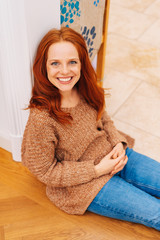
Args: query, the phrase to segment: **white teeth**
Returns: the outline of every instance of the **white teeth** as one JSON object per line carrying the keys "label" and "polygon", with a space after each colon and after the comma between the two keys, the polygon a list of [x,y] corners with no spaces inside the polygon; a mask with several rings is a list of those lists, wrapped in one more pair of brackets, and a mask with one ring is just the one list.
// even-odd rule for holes
{"label": "white teeth", "polygon": [[59,81],[67,82],[67,81],[71,80],[71,77],[67,78],[58,78]]}

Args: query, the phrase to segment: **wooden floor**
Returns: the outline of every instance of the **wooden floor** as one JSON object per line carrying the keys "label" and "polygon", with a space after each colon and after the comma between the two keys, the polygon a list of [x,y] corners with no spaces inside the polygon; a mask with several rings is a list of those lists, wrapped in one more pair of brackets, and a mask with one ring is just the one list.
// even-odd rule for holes
{"label": "wooden floor", "polygon": [[72,216],[65,213],[56,208],[47,198],[45,194],[45,186],[37,180],[36,180],[34,176],[28,172],[28,170],[19,163],[12,160],[11,154],[0,148],[0,240],[76,240],[134,240],[132,239],[140,240],[149,239],[160,240],[160,233],[157,231],[138,224],[129,223],[111,219],[96,215],[88,212],[83,216]]}

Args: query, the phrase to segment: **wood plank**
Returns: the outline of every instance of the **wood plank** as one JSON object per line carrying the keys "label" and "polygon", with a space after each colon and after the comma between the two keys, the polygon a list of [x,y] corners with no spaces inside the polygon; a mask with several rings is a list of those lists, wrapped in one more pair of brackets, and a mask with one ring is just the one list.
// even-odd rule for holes
{"label": "wood plank", "polygon": [[0,225],[11,224],[13,223],[22,221],[27,220],[29,221],[30,219],[41,216],[42,217],[45,215],[50,215],[50,212],[46,209],[44,208],[40,205],[23,196],[19,197],[12,198],[6,199],[4,199],[0,201]]}
{"label": "wood plank", "polygon": [[89,232],[87,226],[86,229],[81,228],[81,226],[68,222],[64,222],[58,218],[54,217],[45,217],[43,218],[38,218],[31,220],[29,224],[27,223],[29,222],[22,222],[14,224],[6,229],[5,230],[6,240],[12,240],[16,239],[20,236],[27,240],[32,239],[85,239],[94,239],[94,237],[101,240],[102,239],[101,235],[99,239],[99,234],[97,231],[95,235],[91,228]]}
{"label": "wood plank", "polygon": [[1,183],[0,184],[0,200],[13,197],[21,196],[21,193],[19,193],[16,191],[8,187],[8,186]]}
{"label": "wood plank", "polygon": [[4,229],[4,227],[2,226],[0,226],[0,240],[5,240]]}

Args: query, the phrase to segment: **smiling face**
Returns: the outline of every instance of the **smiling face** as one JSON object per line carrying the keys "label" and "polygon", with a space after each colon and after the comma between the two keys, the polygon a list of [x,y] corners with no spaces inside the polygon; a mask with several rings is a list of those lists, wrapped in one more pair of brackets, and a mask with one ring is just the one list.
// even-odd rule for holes
{"label": "smiling face", "polygon": [[62,95],[67,92],[70,93],[72,92],[73,88],[78,81],[80,77],[81,67],[81,63],[79,57],[78,52],[74,45],[70,42],[66,41],[60,41],[62,42],[55,43],[50,46],[48,50],[48,56],[46,66],[47,71],[48,79],[53,85],[59,89],[59,91]]}

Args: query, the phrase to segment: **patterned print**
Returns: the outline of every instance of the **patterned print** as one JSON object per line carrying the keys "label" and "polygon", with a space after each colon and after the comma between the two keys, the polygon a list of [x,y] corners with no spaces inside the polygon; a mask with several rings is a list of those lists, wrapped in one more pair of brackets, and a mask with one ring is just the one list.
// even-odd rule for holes
{"label": "patterned print", "polygon": [[79,6],[79,1],[73,0],[68,0],[67,2],[67,0],[63,2],[63,5],[62,3],[60,7],[61,13],[61,24],[64,23],[66,23],[66,27],[69,27],[69,24],[72,24],[74,21],[74,16],[76,16],[80,17],[81,13]]}
{"label": "patterned print", "polygon": [[95,0],[94,3],[95,6],[97,7],[100,1],[99,0]]}
{"label": "patterned print", "polygon": [[64,27],[68,27],[73,29],[79,33],[83,36],[86,42],[87,47],[89,54],[90,60],[92,61],[96,55],[100,47],[102,42],[103,28],[103,21],[105,6],[106,0],[60,0],[61,26]]}
{"label": "patterned print", "polygon": [[93,53],[94,48],[93,47],[94,40],[96,36],[95,27],[94,25],[91,29],[86,28],[88,27],[86,26],[82,27],[84,28],[81,27],[82,36],[83,36],[86,42],[88,48],[89,56],[91,57]]}

